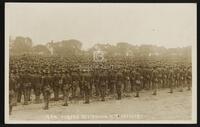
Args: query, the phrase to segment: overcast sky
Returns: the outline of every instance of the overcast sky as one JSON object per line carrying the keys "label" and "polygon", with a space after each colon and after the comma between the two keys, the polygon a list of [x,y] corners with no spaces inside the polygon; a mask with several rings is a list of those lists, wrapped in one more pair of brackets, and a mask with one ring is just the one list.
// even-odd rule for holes
{"label": "overcast sky", "polygon": [[16,36],[26,36],[31,38],[35,44],[44,44],[52,40],[57,41],[72,39],[77,39],[83,43],[83,48],[86,49],[92,46],[96,43],[109,43],[114,44],[118,42],[126,42],[139,45],[142,44],[153,44],[168,47],[166,48],[192,45],[192,43],[196,43],[196,4],[124,4],[109,4],[95,3],[71,4],[67,3],[58,4],[52,3],[46,4],[42,3],[38,4],[21,4],[23,3],[13,4],[6,4],[6,35]]}

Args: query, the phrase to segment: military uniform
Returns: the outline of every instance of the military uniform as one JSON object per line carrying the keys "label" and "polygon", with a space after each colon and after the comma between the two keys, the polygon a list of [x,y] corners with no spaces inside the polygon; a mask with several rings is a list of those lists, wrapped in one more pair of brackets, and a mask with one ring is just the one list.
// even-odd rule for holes
{"label": "military uniform", "polygon": [[124,85],[123,91],[126,92],[127,92],[128,85],[130,80],[129,74],[130,74],[129,70],[125,69],[124,68],[123,75],[124,80],[122,81],[124,81],[123,85]]}
{"label": "military uniform", "polygon": [[94,70],[93,79],[93,83],[95,87],[95,92],[96,96],[99,96],[100,92],[100,83],[99,74],[99,70],[97,69]]}
{"label": "military uniform", "polygon": [[159,82],[157,75],[158,77],[158,72],[155,67],[152,73],[153,82],[152,86],[153,84],[152,88],[153,86],[153,95],[157,95],[158,84],[158,80]]}
{"label": "military uniform", "polygon": [[151,69],[149,67],[146,71],[146,75],[145,73],[146,77],[146,88],[148,91],[151,87],[151,79],[152,81],[151,76]]}
{"label": "military uniform", "polygon": [[161,67],[160,67],[158,71],[158,88],[163,88],[163,71]]}
{"label": "military uniform", "polygon": [[170,90],[170,93],[173,93],[174,83],[173,71],[174,70],[170,69],[168,77]]}
{"label": "military uniform", "polygon": [[63,88],[64,103],[63,106],[68,106],[69,94],[70,89],[72,85],[72,79],[68,72],[65,74],[64,75],[64,71],[61,78],[62,82],[62,88],[63,86],[62,90]]}
{"label": "military uniform", "polygon": [[79,85],[80,78],[79,80],[80,75],[78,74],[78,70],[73,70],[71,74],[72,78],[72,97],[74,98],[76,95],[77,88]]}
{"label": "military uniform", "polygon": [[186,77],[186,81],[188,89],[189,90],[191,90],[192,80],[192,75],[191,68],[188,68],[187,71],[186,75],[187,73]]}
{"label": "military uniform", "polygon": [[14,105],[14,98],[15,94],[13,89],[10,89],[9,92],[9,114],[10,116]]}
{"label": "military uniform", "polygon": [[42,109],[47,110],[49,108],[49,104],[51,92],[50,80],[48,74],[47,76],[48,72],[46,72],[46,75],[42,77],[42,82],[43,86],[42,91],[43,89],[44,104],[44,108]]}
{"label": "military uniform", "polygon": [[141,75],[139,70],[137,70],[135,74],[135,87],[136,93],[135,97],[139,97],[139,93],[142,82],[141,81]]}
{"label": "military uniform", "polygon": [[33,87],[35,95],[35,103],[40,103],[40,98],[42,87],[42,76],[43,75],[39,74],[39,72],[35,71],[35,74],[33,78],[34,79],[34,83]]}
{"label": "military uniform", "polygon": [[136,71],[134,70],[132,70],[130,76],[131,90],[132,93],[134,91],[135,81],[135,77]]}
{"label": "military uniform", "polygon": [[118,72],[116,74],[116,83],[117,81],[116,85],[117,99],[120,100],[122,95],[121,96],[122,93],[121,92],[122,86],[124,82],[124,80],[123,73],[118,70]]}
{"label": "military uniform", "polygon": [[179,79],[179,84],[180,90],[178,91],[183,92],[183,88],[185,81],[184,83],[185,79],[185,73],[183,69],[181,69],[180,72],[179,76],[180,74]]}
{"label": "military uniform", "polygon": [[90,87],[91,79],[91,75],[89,71],[90,70],[84,70],[82,75],[82,79],[81,79],[84,90],[85,102],[87,104],[89,104],[89,99],[90,93],[91,87],[90,89],[91,85]]}
{"label": "military uniform", "polygon": [[169,77],[169,70],[166,68],[164,68],[163,73],[163,84],[164,88],[168,88],[169,86],[168,75]]}
{"label": "military uniform", "polygon": [[103,68],[101,72],[99,75],[100,80],[99,78],[100,84],[100,91],[101,97],[101,101],[105,101],[106,89],[107,78],[107,74],[105,70]]}
{"label": "military uniform", "polygon": [[27,92],[28,98],[27,96],[29,102],[30,100],[31,102],[31,93],[34,83],[33,75],[33,71],[31,70],[29,70],[27,74],[27,77],[29,81],[27,88]]}
{"label": "military uniform", "polygon": [[9,113],[11,116],[12,109],[14,105],[14,100],[15,96],[14,98],[15,94],[14,88],[15,86],[15,82],[13,76],[13,74],[10,74],[9,77]]}
{"label": "military uniform", "polygon": [[17,72],[16,77],[16,81],[17,83],[15,89],[16,87],[16,92],[15,97],[16,95],[16,100],[17,102],[21,102],[22,90],[22,86],[20,80],[21,80],[20,77],[20,73]]}
{"label": "military uniform", "polygon": [[13,72],[10,74],[9,83],[10,81],[10,86],[13,90],[14,92],[13,105],[14,106],[18,105],[17,104],[17,94],[18,86],[17,79],[15,71],[11,71]]}
{"label": "military uniform", "polygon": [[116,83],[116,78],[115,71],[113,70],[111,70],[109,76],[109,91],[112,95],[114,92],[114,87]]}
{"label": "military uniform", "polygon": [[54,95],[54,100],[57,101],[58,101],[59,95],[59,88],[60,90],[59,81],[59,76],[55,70],[54,75],[52,75],[52,84]]}
{"label": "military uniform", "polygon": [[22,89],[24,97],[24,105],[28,105],[29,96],[30,88],[31,84],[29,75],[26,73],[28,73],[27,69],[21,76],[23,77],[21,77],[22,83]]}

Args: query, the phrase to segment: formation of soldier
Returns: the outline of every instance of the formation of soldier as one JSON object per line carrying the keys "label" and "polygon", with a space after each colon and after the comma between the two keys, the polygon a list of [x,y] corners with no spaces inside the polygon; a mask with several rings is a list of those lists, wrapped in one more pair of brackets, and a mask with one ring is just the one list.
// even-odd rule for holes
{"label": "formation of soldier", "polygon": [[[157,95],[158,89],[165,88],[169,88],[169,93],[173,93],[175,88],[182,92],[184,88],[191,89],[192,79],[192,70],[190,63],[168,63],[160,61],[154,61],[150,63],[141,64],[140,62],[135,62],[129,63],[125,61],[111,62],[107,61],[107,62],[98,63],[94,62],[73,61],[69,62],[69,59],[64,58],[31,56],[27,57],[18,56],[14,57],[11,57],[10,61],[9,72],[9,94],[10,114],[12,110],[12,107],[17,105],[17,103],[23,102],[24,106],[30,104],[31,96],[35,96],[35,103],[41,103],[41,100],[43,97],[44,107],[46,111],[49,107],[49,102],[53,94],[54,101],[58,101],[61,95],[63,99],[63,106],[68,106],[70,97],[72,99],[79,97],[83,98],[85,104],[90,104],[90,98],[94,96],[98,97],[102,101],[106,101],[106,96],[111,95],[115,95],[119,100],[123,97],[123,93],[134,92],[136,97],[140,97],[140,90],[152,90],[152,95]],[[41,99],[41,94],[43,96]]]}

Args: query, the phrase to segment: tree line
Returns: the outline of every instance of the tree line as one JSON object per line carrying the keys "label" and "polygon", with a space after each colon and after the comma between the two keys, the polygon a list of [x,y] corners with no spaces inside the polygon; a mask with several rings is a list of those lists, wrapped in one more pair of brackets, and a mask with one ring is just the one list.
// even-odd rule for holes
{"label": "tree line", "polygon": [[191,60],[191,46],[183,47],[171,48],[167,48],[160,46],[142,44],[144,45],[134,45],[127,42],[119,42],[115,45],[108,44],[101,44],[97,43],[87,50],[82,50],[82,43],[78,40],[75,39],[65,40],[55,42],[51,41],[44,44],[33,45],[32,39],[28,37],[17,36],[15,39],[9,39],[9,47],[10,55],[34,54],[36,55],[51,56],[73,57],[81,56],[82,57],[92,57],[94,51],[100,51],[104,52],[105,57],[111,57],[115,58],[120,57],[135,57],[151,58],[155,57],[166,58],[180,58],[189,59],[190,62]]}

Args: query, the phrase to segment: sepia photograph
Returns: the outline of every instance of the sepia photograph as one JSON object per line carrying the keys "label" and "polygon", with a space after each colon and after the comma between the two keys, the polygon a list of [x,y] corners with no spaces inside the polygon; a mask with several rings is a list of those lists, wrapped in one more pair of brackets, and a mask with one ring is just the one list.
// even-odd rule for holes
{"label": "sepia photograph", "polygon": [[9,124],[24,123],[54,123],[58,124],[85,123],[137,123],[141,124],[152,123],[162,123],[166,124],[175,123],[197,123],[197,5],[194,3],[87,3],[13,3],[5,3],[5,91],[5,109],[4,113],[5,117],[5,123]]}

